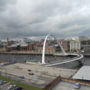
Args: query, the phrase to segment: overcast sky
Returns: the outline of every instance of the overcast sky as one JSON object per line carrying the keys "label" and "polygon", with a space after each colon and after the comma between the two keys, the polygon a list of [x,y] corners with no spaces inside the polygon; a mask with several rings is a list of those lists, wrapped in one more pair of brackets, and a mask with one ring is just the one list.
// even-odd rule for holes
{"label": "overcast sky", "polygon": [[80,35],[84,35],[89,36],[90,34],[90,0],[0,0],[0,37],[6,38],[7,37],[13,37],[36,36],[41,36],[45,35],[49,33],[54,35],[57,36],[66,37]]}

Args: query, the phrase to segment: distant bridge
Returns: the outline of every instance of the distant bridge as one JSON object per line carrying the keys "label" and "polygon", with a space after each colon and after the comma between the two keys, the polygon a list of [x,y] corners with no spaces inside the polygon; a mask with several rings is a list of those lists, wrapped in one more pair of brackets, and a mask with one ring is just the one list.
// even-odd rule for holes
{"label": "distant bridge", "polygon": [[[78,55],[80,54],[75,54],[73,53],[67,54],[60,43],[59,41],[58,43],[58,39],[57,41],[56,37],[53,36],[48,34],[45,38],[43,45],[42,56],[42,64],[47,64],[46,66],[52,66],[64,64],[72,62],[77,61],[83,58],[83,55],[82,54]],[[63,55],[75,55],[76,57],[70,60],[67,60],[63,62],[60,62],[52,64],[48,64],[45,62],[45,50],[46,42],[49,36],[50,37],[51,36],[51,37],[55,37],[54,38],[57,42],[57,43],[60,47],[63,53]]]}

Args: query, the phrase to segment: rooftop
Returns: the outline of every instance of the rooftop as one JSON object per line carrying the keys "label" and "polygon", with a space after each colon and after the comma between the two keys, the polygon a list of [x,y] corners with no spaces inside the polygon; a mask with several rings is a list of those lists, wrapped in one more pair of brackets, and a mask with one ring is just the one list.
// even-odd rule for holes
{"label": "rooftop", "polygon": [[84,66],[82,67],[81,67],[77,73],[73,76],[73,79],[77,79],[86,80],[90,80],[90,66]]}

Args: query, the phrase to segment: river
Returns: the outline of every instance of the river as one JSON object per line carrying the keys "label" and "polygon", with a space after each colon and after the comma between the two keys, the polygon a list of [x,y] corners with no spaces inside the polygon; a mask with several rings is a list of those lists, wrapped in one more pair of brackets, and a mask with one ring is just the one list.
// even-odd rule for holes
{"label": "river", "polygon": [[[22,63],[27,61],[36,62],[41,62],[41,55],[26,54],[0,54],[0,61],[3,62],[17,63]],[[90,65],[90,57],[85,57],[81,60],[79,60],[83,63],[78,62],[80,61],[71,62],[66,64],[55,66],[56,67],[70,68],[74,69],[78,68],[82,66],[82,64],[85,65]],[[68,59],[72,59],[74,57],[66,56],[65,57],[63,56],[64,57],[58,56],[46,55],[46,59],[45,57],[46,61],[46,63],[49,62],[62,62]]]}

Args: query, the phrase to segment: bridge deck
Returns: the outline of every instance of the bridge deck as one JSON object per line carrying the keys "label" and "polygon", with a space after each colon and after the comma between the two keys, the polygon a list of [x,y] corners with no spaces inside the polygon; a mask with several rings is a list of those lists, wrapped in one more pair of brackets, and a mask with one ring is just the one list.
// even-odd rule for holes
{"label": "bridge deck", "polygon": [[60,62],[52,64],[48,64],[45,66],[52,66],[64,64],[71,62],[77,61],[83,58],[83,55],[81,53],[80,55],[76,55],[78,56],[76,57],[71,60],[67,60],[63,62]]}

